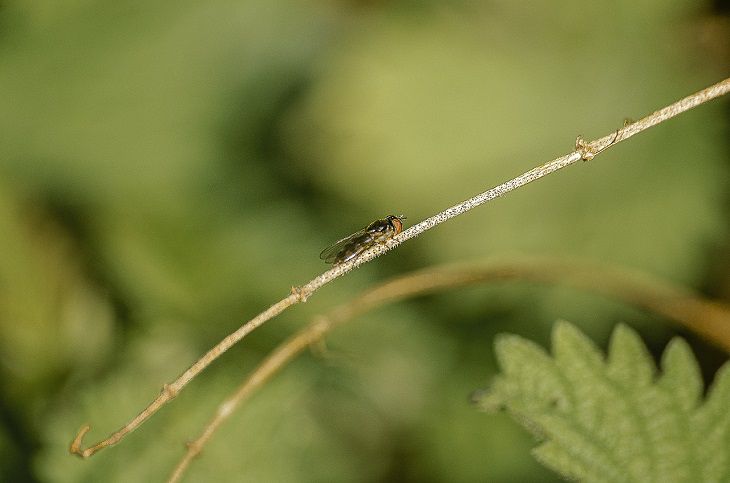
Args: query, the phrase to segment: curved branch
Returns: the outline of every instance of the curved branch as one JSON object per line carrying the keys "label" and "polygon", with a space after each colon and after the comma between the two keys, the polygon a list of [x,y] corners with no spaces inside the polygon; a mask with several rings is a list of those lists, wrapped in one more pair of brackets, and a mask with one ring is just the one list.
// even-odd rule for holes
{"label": "curved branch", "polygon": [[70,445],[70,452],[83,458],[89,457],[101,450],[118,442],[171,400],[196,376],[222,354],[258,327],[296,303],[303,302],[319,288],[359,266],[370,261],[406,241],[446,221],[511,191],[581,160],[590,160],[608,148],[640,132],[701,104],[730,92],[730,77],[716,84],[689,96],[597,140],[586,142],[579,136],[576,142],[576,150],[533,169],[502,184],[455,205],[409,228],[381,245],[377,245],[350,261],[336,266],[300,287],[293,287],[290,295],[270,307],[229,335],[210,350],[174,381],[164,386],[159,396],[132,420],[107,438],[87,448],[82,448],[83,438],[90,429],[89,425],[83,426]]}
{"label": "curved branch", "polygon": [[367,291],[352,301],[333,310],[326,315],[315,317],[313,322],[283,343],[257,367],[240,387],[221,404],[198,438],[187,445],[188,449],[171,474],[167,483],[179,482],[193,459],[198,456],[215,432],[244,401],[307,347],[323,338],[329,331],[361,314],[395,301],[448,289],[477,284],[515,279],[550,284],[562,284],[614,298],[664,316],[676,322],[730,353],[730,306],[707,300],[689,291],[636,272],[593,263],[561,261],[545,258],[530,258],[514,262],[489,263],[481,267],[446,266],[424,270],[398,277]]}

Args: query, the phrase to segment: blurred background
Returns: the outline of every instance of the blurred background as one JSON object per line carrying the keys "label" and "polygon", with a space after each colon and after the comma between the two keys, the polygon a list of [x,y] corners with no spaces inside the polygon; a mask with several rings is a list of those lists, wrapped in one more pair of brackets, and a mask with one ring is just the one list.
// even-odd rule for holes
{"label": "blurred background", "polygon": [[[83,462],[69,455],[66,447],[82,423],[92,424],[87,444],[107,436],[143,408],[160,390],[229,331],[327,268],[317,257],[322,247],[389,213],[406,214],[411,224],[572,149],[577,134],[593,139],[728,76],[730,61],[730,9],[726,1],[513,2],[509,0],[389,1],[30,1],[0,1],[0,481],[96,482],[163,481],[219,402],[274,347],[316,315],[397,274],[446,262],[472,262],[524,254],[587,258],[636,269],[730,302],[730,112],[727,98],[707,104],[617,146],[590,163],[578,164],[438,227],[317,292],[308,303],[286,312],[219,359],[172,403],[117,446]],[[531,460],[533,440],[506,416],[478,413],[467,398],[497,372],[491,344],[496,333],[510,331],[546,344],[555,319],[571,320],[602,346],[618,321],[636,327],[657,355],[674,334],[689,337],[709,379],[725,355],[665,320],[617,302],[572,290],[514,282],[457,290],[404,302],[370,313],[329,336],[325,356],[307,352],[259,392],[217,435],[191,468],[186,481],[323,482],[549,481],[556,478]]]}

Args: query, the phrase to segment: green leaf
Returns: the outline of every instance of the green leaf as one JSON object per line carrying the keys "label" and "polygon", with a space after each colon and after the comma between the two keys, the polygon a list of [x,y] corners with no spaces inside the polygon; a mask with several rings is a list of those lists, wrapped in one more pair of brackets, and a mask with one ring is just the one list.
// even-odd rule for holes
{"label": "green leaf", "polygon": [[575,327],[566,322],[558,322],[553,328],[553,357],[533,343],[514,335],[497,337],[496,354],[502,371],[480,402],[486,410],[505,408],[521,424],[539,436],[543,442],[532,451],[537,460],[567,478],[588,481],[684,482],[703,481],[729,481],[730,470],[730,363],[720,369],[705,401],[701,401],[703,386],[697,363],[686,342],[677,338],[670,342],[662,358],[662,374],[657,377],[654,361],[637,333],[626,325],[618,325],[612,336],[607,360],[591,341]]}
{"label": "green leaf", "polygon": [[[509,380],[502,379],[503,391],[529,392],[534,396],[525,399],[524,403],[534,410],[538,410],[546,405],[555,404],[564,406],[569,403],[563,396],[566,392],[563,386],[565,384],[555,363],[543,349],[534,343],[518,337],[509,335],[502,335],[498,344],[497,357],[506,374],[510,375]],[[484,404],[490,404],[485,399]]]}
{"label": "green leaf", "polygon": [[611,378],[627,385],[647,386],[651,383],[656,371],[654,363],[639,335],[629,327],[622,324],[614,330],[609,349],[609,360],[608,373]]}
{"label": "green leaf", "polygon": [[693,430],[694,441],[698,460],[698,465],[702,470],[702,481],[730,481],[730,427],[730,411],[728,411],[730,404],[730,364],[726,363],[718,372],[705,403],[692,415],[690,425]]}
{"label": "green leaf", "polygon": [[689,411],[695,408],[699,401],[703,390],[703,384],[699,367],[687,343],[683,339],[675,338],[670,342],[665,351],[662,360],[662,366],[663,374],[658,383],[677,396],[678,402],[685,411]]}

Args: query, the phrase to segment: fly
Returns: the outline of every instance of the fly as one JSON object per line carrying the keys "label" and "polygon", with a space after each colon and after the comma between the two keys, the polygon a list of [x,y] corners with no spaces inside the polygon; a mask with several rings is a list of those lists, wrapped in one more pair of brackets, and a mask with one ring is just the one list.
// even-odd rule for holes
{"label": "fly", "polygon": [[402,220],[407,218],[402,215],[400,216],[390,215],[385,218],[374,221],[364,228],[336,242],[321,252],[320,258],[327,263],[332,263],[335,265],[349,261],[355,258],[368,249],[377,244],[381,244],[390,239],[402,231],[403,227]]}

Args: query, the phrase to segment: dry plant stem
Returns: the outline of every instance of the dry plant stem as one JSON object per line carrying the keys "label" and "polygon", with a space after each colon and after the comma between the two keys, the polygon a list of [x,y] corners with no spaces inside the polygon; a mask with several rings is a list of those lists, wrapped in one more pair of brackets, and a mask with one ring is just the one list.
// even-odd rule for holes
{"label": "dry plant stem", "polygon": [[293,293],[275,304],[230,334],[209,351],[172,383],[164,385],[161,392],[156,399],[133,419],[106,439],[85,449],[81,448],[83,438],[90,429],[90,425],[84,425],[70,445],[70,452],[84,458],[91,456],[103,448],[116,444],[127,434],[134,430],[153,414],[175,397],[183,387],[214,360],[249,333],[290,306],[302,300],[300,296],[293,292]]}
{"label": "dry plant stem", "polygon": [[239,388],[221,404],[199,437],[188,445],[187,451],[170,476],[168,483],[179,482],[194,458],[198,456],[215,432],[243,402],[290,361],[310,345],[320,340],[333,328],[363,313],[399,300],[463,286],[514,279],[552,284],[560,283],[620,300],[664,316],[689,329],[730,353],[730,307],[704,299],[690,292],[635,272],[597,264],[555,260],[547,258],[528,258],[513,262],[490,263],[485,266],[469,267],[448,266],[429,269],[399,277],[368,291],[348,304],[338,307],[325,316],[319,316],[307,327],[283,343],[259,365]]}
{"label": "dry plant stem", "polygon": [[579,136],[576,142],[576,151],[548,162],[502,184],[447,209],[413,226],[381,245],[375,246],[353,260],[336,266],[300,287],[292,289],[292,293],[242,326],[219,343],[174,381],[164,386],[160,395],[145,409],[126,425],[107,438],[87,448],[82,450],[82,438],[90,429],[89,425],[84,426],[71,443],[70,452],[84,458],[91,456],[100,450],[116,443],[176,396],[185,385],[224,352],[252,331],[290,306],[304,301],[322,286],[408,240],[446,221],[524,185],[581,160],[589,160],[606,149],[646,129],[710,100],[730,92],[730,82],[729,78],[672,104],[638,121],[594,141],[586,142]]}

